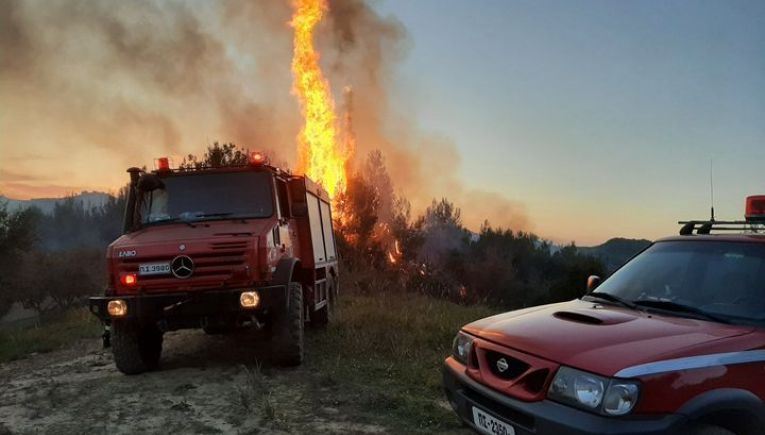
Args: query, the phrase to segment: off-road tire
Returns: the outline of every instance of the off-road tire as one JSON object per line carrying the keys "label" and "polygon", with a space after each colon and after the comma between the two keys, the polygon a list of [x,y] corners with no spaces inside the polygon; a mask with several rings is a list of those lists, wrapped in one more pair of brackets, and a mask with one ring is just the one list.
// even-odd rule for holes
{"label": "off-road tire", "polygon": [[285,311],[277,315],[273,329],[272,341],[274,339],[274,347],[273,352],[274,360],[277,364],[285,366],[296,366],[302,363],[304,356],[304,311],[302,286],[298,283],[293,282],[288,284],[288,305]]}
{"label": "off-road tire", "polygon": [[337,287],[336,280],[331,276],[327,276],[327,303],[321,308],[311,313],[311,326],[319,328],[326,327],[331,322],[334,317],[334,314],[337,296]]}
{"label": "off-road tire", "polygon": [[127,321],[113,321],[111,329],[111,341],[115,364],[122,373],[129,375],[139,374],[157,368],[161,354],[163,337],[161,331],[154,325],[142,326],[135,322]]}

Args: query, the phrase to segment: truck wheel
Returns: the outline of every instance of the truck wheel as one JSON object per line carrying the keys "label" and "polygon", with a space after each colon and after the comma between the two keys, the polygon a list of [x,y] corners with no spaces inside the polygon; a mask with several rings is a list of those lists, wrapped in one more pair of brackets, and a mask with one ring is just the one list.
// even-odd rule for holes
{"label": "truck wheel", "polygon": [[327,279],[327,303],[322,308],[311,313],[311,325],[315,327],[324,327],[328,325],[333,318],[334,314],[336,297],[336,284],[333,277],[329,276]]}
{"label": "truck wheel", "polygon": [[155,325],[141,326],[135,322],[125,321],[114,321],[112,325],[112,347],[115,363],[118,369],[125,374],[130,375],[137,374],[157,368],[162,350],[162,333]]}
{"label": "truck wheel", "polygon": [[280,313],[275,321],[274,328],[273,340],[275,340],[275,359],[277,363],[287,366],[296,366],[301,364],[304,356],[304,324],[303,295],[302,286],[298,283],[292,283],[288,284],[288,306],[286,312]]}

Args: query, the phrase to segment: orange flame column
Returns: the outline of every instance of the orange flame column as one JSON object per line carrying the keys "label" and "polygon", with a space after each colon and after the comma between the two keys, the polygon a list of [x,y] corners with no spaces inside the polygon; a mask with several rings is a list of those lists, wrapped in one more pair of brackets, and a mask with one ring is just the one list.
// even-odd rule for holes
{"label": "orange flame column", "polygon": [[332,198],[345,190],[347,181],[345,169],[347,160],[351,157],[339,145],[334,102],[328,81],[324,78],[319,63],[319,55],[313,44],[313,36],[315,28],[327,10],[326,0],[292,0],[294,12],[290,24],[294,30],[294,48],[292,64],[293,80],[293,94],[297,96],[304,122],[298,136],[298,172],[303,173],[323,186]]}

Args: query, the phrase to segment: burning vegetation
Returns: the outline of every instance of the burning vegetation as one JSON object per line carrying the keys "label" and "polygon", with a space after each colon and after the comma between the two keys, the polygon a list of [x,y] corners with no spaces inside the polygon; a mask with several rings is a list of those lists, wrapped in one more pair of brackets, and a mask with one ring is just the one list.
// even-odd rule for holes
{"label": "burning vegetation", "polygon": [[[332,197],[341,257],[351,274],[354,287],[385,292],[386,287],[403,288],[464,303],[490,303],[503,306],[516,307],[577,296],[587,275],[602,271],[598,262],[578,255],[574,246],[555,252],[552,246],[531,234],[492,228],[486,220],[477,235],[463,226],[461,210],[447,199],[434,200],[421,216],[412,220],[411,203],[403,194],[394,195],[394,184],[386,166],[384,153],[380,149],[371,150],[358,170],[354,171],[353,162],[356,145],[350,89],[345,88],[345,118],[337,115],[329,82],[322,72],[319,55],[314,45],[315,28],[329,11],[325,0],[294,0],[290,25],[294,31],[292,67],[294,95],[298,97],[303,121],[298,138],[298,170],[322,184]],[[353,24],[367,13],[357,2],[348,2],[358,8],[335,2],[340,10],[330,16],[346,47],[358,43],[358,30]],[[379,66],[379,59],[371,65]]]}
{"label": "burning vegetation", "polygon": [[294,31],[294,40],[292,68],[294,78],[293,92],[299,100],[301,112],[304,121],[298,136],[298,159],[297,170],[322,184],[332,198],[345,191],[347,180],[346,168],[355,151],[351,148],[341,149],[334,103],[329,84],[322,73],[319,63],[319,55],[313,44],[314,29],[326,11],[327,5],[324,0],[293,0],[294,14],[290,23]]}
{"label": "burning vegetation", "polygon": [[[178,156],[186,152],[203,153],[204,143],[215,138],[268,152],[272,162],[289,166],[321,181],[331,193],[341,192],[369,153],[378,149],[390,163],[388,170],[397,192],[404,192],[414,213],[421,213],[444,192],[463,209],[464,224],[476,232],[485,218],[502,227],[529,230],[523,205],[502,195],[470,187],[460,179],[460,157],[451,141],[421,131],[406,101],[393,101],[393,95],[401,95],[396,69],[412,44],[406,29],[394,16],[383,16],[363,0],[294,0],[251,2],[190,3],[141,0],[116,5],[97,1],[85,7],[76,1],[7,0],[0,2],[0,49],[7,54],[0,62],[0,91],[5,105],[15,109],[7,114],[5,137],[9,143],[25,143],[24,147],[11,147],[0,164],[3,193],[10,196],[29,195],[33,188],[32,179],[55,192],[80,191],[73,186],[108,189],[122,183],[122,169],[141,161],[149,162],[158,155]],[[69,161],[73,170],[65,174],[54,171],[29,156],[46,155],[54,162]]]}
{"label": "burning vegetation", "polygon": [[[106,179],[135,163],[136,156],[180,152],[182,143],[195,143],[212,133],[248,147],[269,151],[272,163],[296,162],[295,170],[319,181],[332,196],[340,252],[350,277],[349,286],[372,292],[400,288],[466,303],[485,302],[513,308],[578,295],[587,274],[599,270],[599,264],[577,254],[574,246],[558,250],[530,233],[523,206],[498,194],[465,187],[458,178],[460,159],[453,144],[421,133],[390,101],[396,61],[404,57],[409,40],[405,28],[393,17],[382,17],[361,0],[307,0],[214,4],[198,10],[181,3],[134,2],[128,7],[112,7],[98,3],[86,8],[63,2],[50,5],[10,0],[0,3],[0,46],[11,54],[0,66],[4,96],[21,113],[47,113],[35,131],[52,132],[60,150],[66,150],[67,158],[77,158],[84,144],[116,158],[120,171],[98,165],[88,172],[89,179]],[[239,161],[244,154],[234,145],[215,143],[200,160],[190,155],[182,163],[189,168],[204,164],[224,165]],[[32,144],[47,140],[26,140],[22,131],[11,129],[7,139]],[[90,29],[92,44],[84,48],[78,35],[82,28]],[[24,269],[6,264],[6,280]],[[74,238],[64,249],[80,249],[84,238]],[[75,54],[79,61],[77,69],[62,68]],[[103,249],[100,243],[89,243],[87,249]],[[50,248],[41,245],[31,251],[47,252]],[[334,100],[341,95],[343,100],[339,111]],[[16,92],[21,85],[36,92]],[[9,115],[8,126],[20,125]],[[450,199],[435,200],[447,191]],[[185,116],[173,118],[168,114],[182,112]]]}

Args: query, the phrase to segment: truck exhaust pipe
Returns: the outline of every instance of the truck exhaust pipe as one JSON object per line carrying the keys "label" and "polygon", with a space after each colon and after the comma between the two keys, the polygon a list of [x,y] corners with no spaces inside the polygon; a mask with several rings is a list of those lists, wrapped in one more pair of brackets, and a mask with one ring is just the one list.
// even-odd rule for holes
{"label": "truck exhaust pipe", "polygon": [[130,167],[127,171],[130,175],[130,182],[127,195],[127,202],[123,222],[123,234],[131,231],[134,226],[134,210],[137,198],[137,186],[141,170],[136,167]]}

